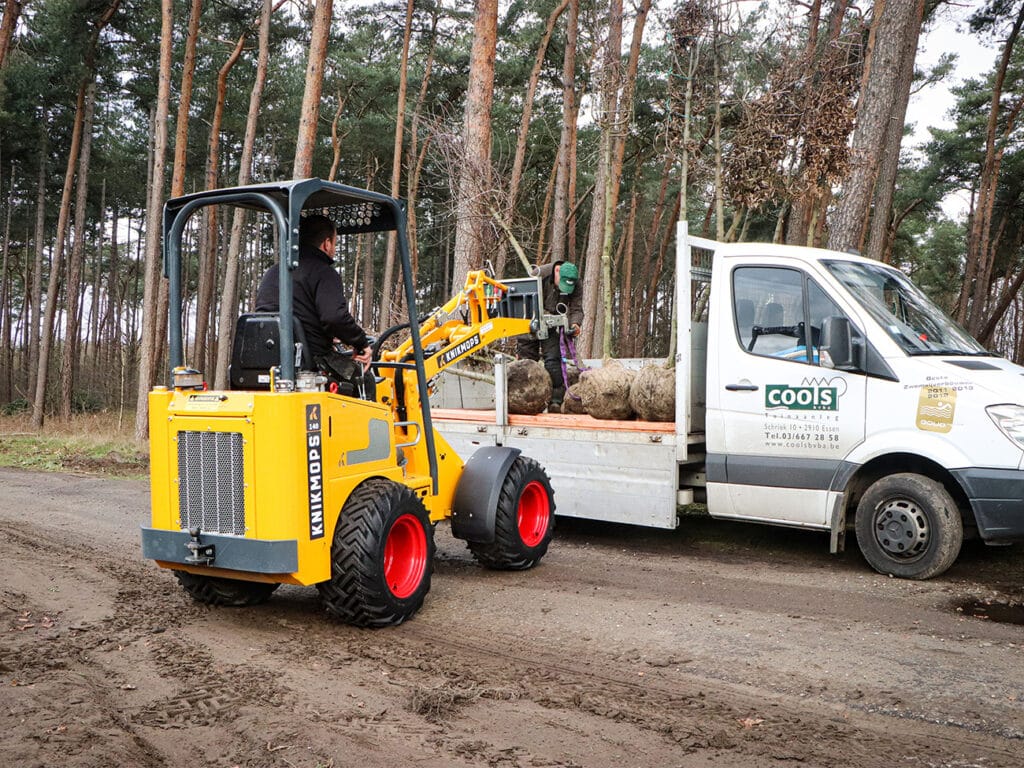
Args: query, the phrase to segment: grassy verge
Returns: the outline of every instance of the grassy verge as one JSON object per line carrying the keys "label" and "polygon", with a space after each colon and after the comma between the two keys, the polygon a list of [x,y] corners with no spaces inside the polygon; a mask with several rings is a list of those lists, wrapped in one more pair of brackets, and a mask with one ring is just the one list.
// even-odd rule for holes
{"label": "grassy verge", "polygon": [[133,420],[126,420],[119,425],[117,414],[98,413],[74,416],[70,423],[60,423],[55,420],[50,421],[39,431],[34,430],[28,415],[0,416],[0,466],[47,471],[70,471],[127,477],[145,477],[148,471],[148,447],[135,442],[132,435]]}

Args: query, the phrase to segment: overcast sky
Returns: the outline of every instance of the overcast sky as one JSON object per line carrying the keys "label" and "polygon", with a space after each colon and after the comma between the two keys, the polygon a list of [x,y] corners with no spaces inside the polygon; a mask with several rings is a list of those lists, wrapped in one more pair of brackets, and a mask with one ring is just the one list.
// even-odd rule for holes
{"label": "overcast sky", "polygon": [[[969,32],[966,20],[980,4],[976,0],[962,5],[945,5],[938,13],[938,17],[922,36],[917,55],[917,67],[921,69],[935,65],[943,53],[954,52],[958,56],[953,72],[946,82],[932,86],[912,95],[908,107],[907,122],[914,124],[914,133],[906,147],[913,148],[929,140],[929,127],[952,127],[949,112],[955,102],[949,87],[972,77],[978,77],[994,66],[998,50],[991,40],[984,40]],[[969,204],[966,195],[954,195],[942,206],[951,218],[964,218]]]}

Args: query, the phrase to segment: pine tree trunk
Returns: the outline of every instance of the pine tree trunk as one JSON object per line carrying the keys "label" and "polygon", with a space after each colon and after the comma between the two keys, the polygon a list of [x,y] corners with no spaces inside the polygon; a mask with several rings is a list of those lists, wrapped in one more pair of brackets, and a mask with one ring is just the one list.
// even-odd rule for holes
{"label": "pine tree trunk", "polygon": [[29,350],[28,363],[29,381],[28,392],[35,393],[39,365],[42,298],[42,278],[45,243],[45,215],[47,208],[46,183],[47,173],[46,159],[48,152],[48,134],[44,127],[40,134],[39,172],[37,182],[36,216],[34,235],[34,261],[32,273],[31,304],[31,318],[29,324]]}
{"label": "pine tree trunk", "polygon": [[[614,151],[606,198],[606,212],[603,237],[602,256],[603,313],[602,355],[609,358],[612,354],[613,288],[611,277],[611,256],[626,140],[633,109],[633,100],[643,34],[651,0],[642,0],[637,11],[627,68],[621,84],[622,92],[617,101],[616,120],[612,136]],[[618,9],[621,25],[621,4]]]}
{"label": "pine tree trunk", "polygon": [[632,294],[632,279],[634,248],[635,244],[634,239],[638,205],[640,196],[638,189],[634,189],[630,205],[630,210],[624,239],[626,244],[622,270],[622,296],[620,314],[620,353],[635,357],[635,331],[633,323]]}
{"label": "pine tree trunk", "polygon": [[339,133],[338,127],[343,113],[346,101],[346,96],[339,87],[337,98],[337,103],[334,116],[331,123],[331,134],[332,162],[328,176],[328,181],[336,181],[338,169],[340,165],[342,145],[341,141],[342,137]]}
{"label": "pine tree trunk", "polygon": [[906,113],[913,84],[916,54],[925,8],[925,0],[917,0],[916,19],[908,24],[906,30],[907,37],[902,47],[896,89],[893,95],[894,102],[891,116],[885,131],[885,147],[883,151],[875,192],[873,210],[865,253],[867,257],[881,261],[889,251],[888,245],[892,218],[892,208]]}
{"label": "pine tree trunk", "polygon": [[24,3],[20,0],[5,0],[2,22],[0,20],[0,70],[3,69],[7,54],[10,49],[10,45],[12,40],[16,25],[22,11]]}
{"label": "pine tree trunk", "polygon": [[[408,79],[408,62],[414,6],[414,0],[407,0],[402,49],[399,68],[399,86],[398,90],[393,148],[390,193],[392,197],[398,197],[400,192],[401,168]],[[382,312],[387,319],[388,326],[397,320],[397,309],[394,305],[392,285],[395,279],[395,266],[397,246],[397,233],[391,232],[387,237],[383,282]],[[400,296],[402,291],[396,291]]]}
{"label": "pine tree trunk", "polygon": [[[1024,19],[1024,4],[1022,4],[1017,17],[1005,42],[995,77],[986,134],[985,154],[978,186],[978,197],[975,213],[971,221],[967,247],[967,272],[964,283],[964,296],[970,295],[970,302],[962,301],[961,308],[966,309],[967,329],[978,336],[986,323],[986,306],[991,288],[991,277],[995,248],[992,242],[993,215],[1003,155],[1024,101],[1024,96],[1017,96],[1007,109],[1002,103],[1007,72]],[[997,133],[1001,128],[1001,135],[997,137]]]}
{"label": "pine tree trunk", "polygon": [[91,359],[89,367],[93,379],[99,367],[101,321],[100,323],[102,280],[102,267],[106,220],[106,176],[101,181],[101,193],[99,211],[99,221],[98,234],[92,269],[91,304],[89,315],[89,328],[86,347],[82,362],[87,354]]}
{"label": "pine tree trunk", "polygon": [[111,237],[109,253],[109,263],[106,279],[106,304],[101,318],[97,338],[97,346],[98,352],[96,370],[113,371],[113,353],[120,340],[115,333],[115,321],[118,305],[121,300],[118,265],[119,255],[118,228],[119,224],[119,209],[116,203],[111,208]]}
{"label": "pine tree trunk", "polygon": [[851,149],[851,171],[842,186],[843,194],[830,219],[829,248],[842,251],[863,248],[869,212],[885,141],[886,130],[894,116],[894,106],[901,102],[898,92],[903,48],[912,37],[911,27],[916,25],[919,32],[918,0],[887,0],[872,23],[873,46],[870,41]]}
{"label": "pine tree trunk", "polygon": [[78,156],[81,144],[85,106],[85,95],[86,85],[83,81],[79,89],[70,149],[59,211],[57,230],[51,263],[50,275],[48,283],[46,307],[41,335],[38,371],[34,395],[32,420],[34,429],[41,429],[44,421],[45,399],[49,360],[53,341],[59,289],[61,284],[65,242],[71,205],[71,196]]}
{"label": "pine tree trunk", "polygon": [[85,88],[85,113],[83,119],[81,148],[78,163],[74,226],[73,231],[74,236],[68,266],[68,277],[66,285],[66,307],[65,338],[62,347],[60,374],[61,395],[60,406],[60,417],[65,423],[70,421],[71,415],[77,351],[80,340],[79,305],[81,298],[86,234],[85,219],[87,202],[89,166],[91,153],[93,121],[96,91],[96,81],[91,77]]}
{"label": "pine tree trunk", "polygon": [[491,117],[497,33],[498,0],[476,0],[473,47],[472,45],[463,130],[463,156],[456,199],[455,247],[451,291],[458,291],[468,271],[480,267],[485,257],[488,241],[486,224],[490,217],[487,199],[491,191],[490,167],[491,163]]}
{"label": "pine tree trunk", "polygon": [[612,168],[615,151],[615,132],[620,129],[619,99],[622,20],[622,0],[609,0],[608,33],[604,49],[601,77],[600,111],[601,137],[599,160],[595,175],[595,192],[591,210],[583,283],[584,321],[581,336],[582,355],[590,356],[603,350],[604,316],[607,305],[604,300],[608,287],[603,279],[605,270],[602,256],[606,250],[606,238],[614,224],[610,221],[609,210],[613,198],[612,191],[615,181]]}
{"label": "pine tree trunk", "polygon": [[[227,387],[229,361],[234,331],[234,321],[238,311],[238,267],[242,230],[245,210],[237,207],[233,210],[233,217],[225,267],[224,287],[222,291],[217,346],[217,361],[215,375],[215,388],[222,389]],[[270,22],[272,13],[271,0],[264,0],[259,29],[259,47],[256,76],[251,93],[239,169],[238,186],[250,183],[257,124],[267,72],[269,53]],[[330,27],[329,16],[325,26]]]}
{"label": "pine tree trunk", "polygon": [[310,44],[296,150],[293,168],[293,178],[298,179],[312,177],[313,157],[316,144],[317,128],[325,62],[332,18],[333,0],[317,0],[313,19]]}
{"label": "pine tree trunk", "polygon": [[167,281],[158,275],[157,269],[161,236],[160,228],[167,149],[172,57],[173,0],[161,0],[161,38],[156,109],[154,123],[153,157],[146,217],[144,292],[142,326],[136,407],[135,438],[140,441],[146,438],[148,430],[148,394],[155,377],[158,350],[157,331],[161,324],[158,315],[161,284]]}
{"label": "pine tree trunk", "polygon": [[[570,178],[570,171],[573,166],[571,159],[575,133],[573,129],[576,120],[575,75],[579,6],[579,0],[570,0],[569,12],[566,23],[566,37],[562,75],[562,119],[551,222],[551,262],[572,261],[574,256],[572,252],[567,253],[567,236]],[[538,262],[542,255],[538,252]]]}
{"label": "pine tree trunk", "polygon": [[423,109],[427,96],[435,59],[437,39],[437,27],[439,19],[438,7],[434,5],[431,19],[430,44],[420,88],[411,119],[409,145],[406,162],[410,169],[407,179],[407,234],[410,252],[414,267],[418,271],[418,258],[419,254],[416,207],[420,179],[430,141],[429,137],[421,149],[419,145],[419,131]]}
{"label": "pine tree trunk", "polygon": [[[210,355],[201,356],[208,346],[209,336],[209,327],[214,305],[213,298],[216,281],[217,269],[216,207],[212,206],[205,210],[206,226],[205,248],[201,249],[198,276],[195,342],[192,359],[198,363],[202,362],[202,371],[210,371]],[[220,162],[220,138],[226,95],[228,76],[241,55],[248,35],[247,31],[241,34],[225,62],[218,71],[215,101],[209,136],[206,172],[206,189],[215,189],[218,185]]]}
{"label": "pine tree trunk", "polygon": [[13,314],[11,310],[12,280],[10,265],[10,235],[12,211],[14,201],[13,188],[14,175],[12,166],[5,208],[3,235],[0,244],[3,252],[2,263],[0,267],[0,327],[2,331],[0,349],[5,359],[3,366],[5,371],[3,381],[0,385],[0,402],[9,402],[12,398],[13,387],[14,351],[12,344],[12,330]]}
{"label": "pine tree trunk", "polygon": [[722,151],[721,132],[721,64],[719,51],[720,33],[720,12],[716,10],[714,20],[714,29],[712,45],[712,55],[715,96],[714,123],[714,169],[715,185],[714,196],[716,231],[716,239],[720,242],[725,240],[724,220]]}

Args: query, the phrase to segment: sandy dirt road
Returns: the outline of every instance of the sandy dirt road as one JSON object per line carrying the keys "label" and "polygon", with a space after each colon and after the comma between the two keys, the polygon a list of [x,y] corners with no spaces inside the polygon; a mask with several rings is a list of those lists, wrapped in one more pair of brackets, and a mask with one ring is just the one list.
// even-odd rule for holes
{"label": "sandy dirt road", "polygon": [[423,611],[408,624],[382,631],[358,630],[335,622],[320,609],[315,589],[280,588],[266,605],[236,611],[193,604],[168,573],[139,558],[138,526],[147,518],[148,492],[145,482],[0,469],[0,766],[493,766],[703,766],[1014,767],[1024,765],[1024,628],[957,612],[963,601],[1020,604],[1024,599],[1024,551],[971,545],[949,574],[926,583],[900,581],[873,574],[854,551],[831,557],[823,536],[695,519],[673,533],[560,520],[554,545],[540,567],[528,573],[488,573],[440,526],[434,584]]}

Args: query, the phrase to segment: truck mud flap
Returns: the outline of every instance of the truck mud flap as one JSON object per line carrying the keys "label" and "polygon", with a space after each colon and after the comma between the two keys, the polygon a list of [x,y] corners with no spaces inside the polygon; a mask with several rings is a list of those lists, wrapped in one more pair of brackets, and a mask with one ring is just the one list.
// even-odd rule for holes
{"label": "truck mud flap", "polygon": [[454,494],[451,521],[452,534],[457,538],[471,542],[489,543],[494,541],[496,512],[502,485],[513,463],[521,453],[521,449],[501,446],[480,447],[466,463]]}

